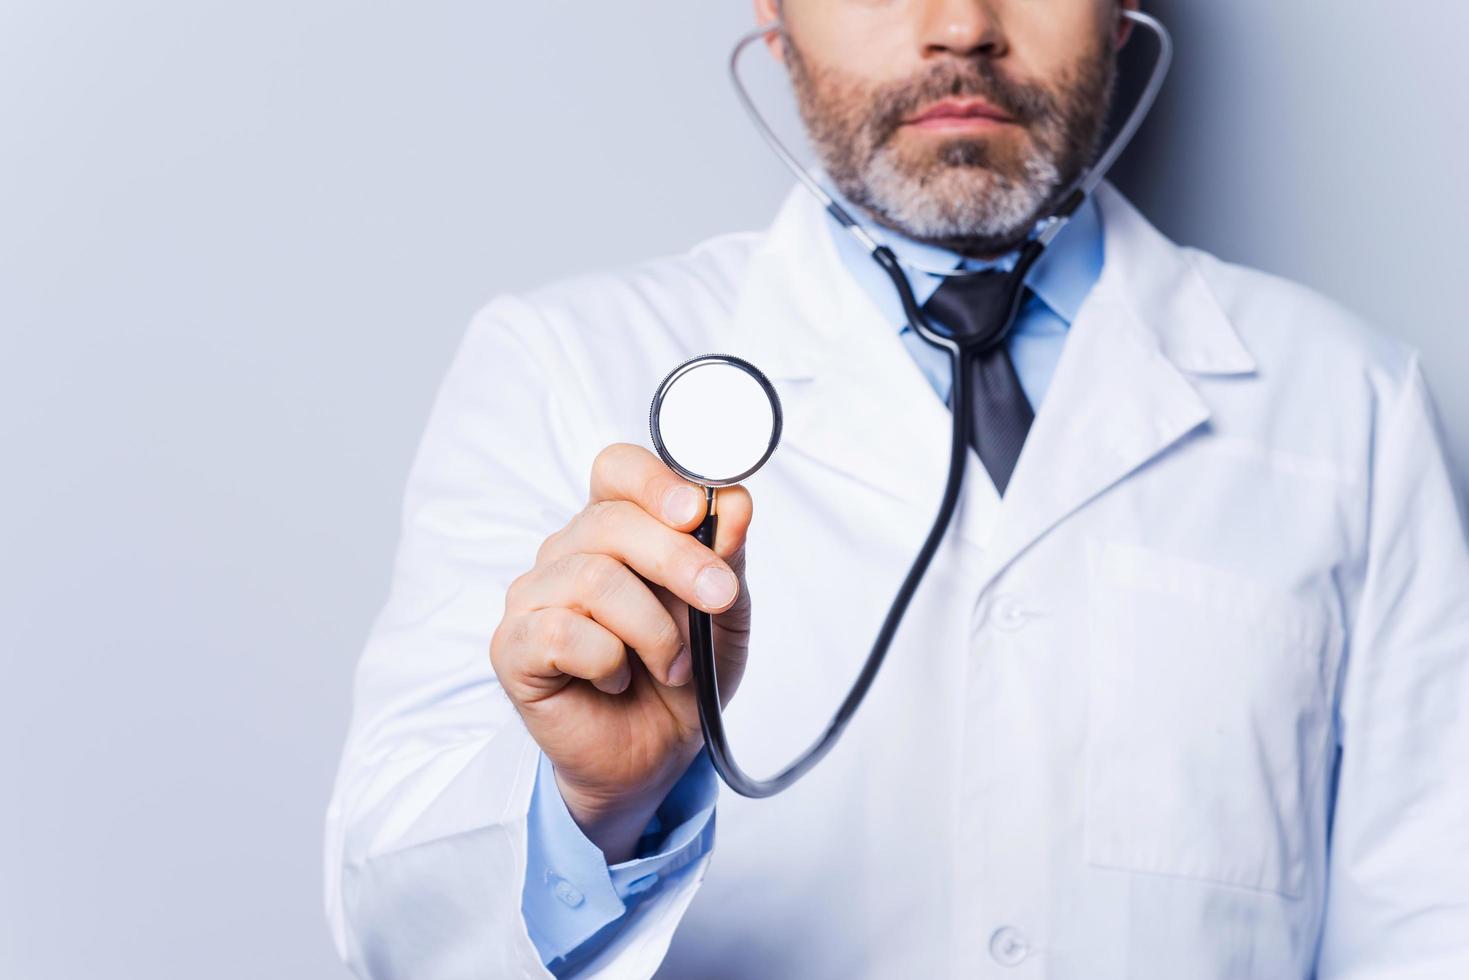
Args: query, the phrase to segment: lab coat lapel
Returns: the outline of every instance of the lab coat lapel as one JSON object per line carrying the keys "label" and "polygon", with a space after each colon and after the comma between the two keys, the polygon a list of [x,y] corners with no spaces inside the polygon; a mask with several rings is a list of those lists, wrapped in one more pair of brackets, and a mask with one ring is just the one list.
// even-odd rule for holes
{"label": "lab coat lapel", "polygon": [[1188,375],[1249,373],[1255,363],[1185,252],[1162,236],[1109,184],[1098,190],[1105,232],[1105,268],[1070,329],[1052,381],[1022,451],[983,562],[987,582],[1057,523],[1169,448],[1208,419],[1211,410]]}
{"label": "lab coat lapel", "polygon": [[[1249,373],[1255,363],[1185,252],[1163,237],[1109,184],[1097,190],[1105,228],[1104,271],[1071,327],[1060,360],[1002,501],[971,449],[957,533],[980,548],[987,582],[1048,530],[1206,421],[1211,412],[1188,375]],[[734,314],[735,346],[776,382],[787,412],[781,452],[803,454],[832,470],[932,515],[943,493],[952,417],[898,337],[898,326],[886,323],[846,270],[831,241],[824,212],[796,187],[752,259]]]}
{"label": "lab coat lapel", "polygon": [[798,454],[815,461],[837,477],[850,478],[893,499],[932,512],[942,496],[949,448],[949,413],[898,336],[898,325],[888,324],[844,266],[832,243],[824,212],[798,187],[787,200],[764,242],[755,251],[735,311],[736,344],[778,385],[786,419],[778,454]]}

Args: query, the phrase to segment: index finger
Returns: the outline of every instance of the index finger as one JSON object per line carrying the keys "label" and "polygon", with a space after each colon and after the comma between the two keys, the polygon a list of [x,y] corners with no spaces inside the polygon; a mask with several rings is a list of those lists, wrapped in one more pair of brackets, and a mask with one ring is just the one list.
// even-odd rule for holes
{"label": "index finger", "polygon": [[704,490],[679,477],[651,451],[635,444],[613,443],[599,452],[593,464],[590,482],[589,503],[606,500],[626,500],[638,504],[643,510],[677,530],[692,531],[706,515],[706,499]]}

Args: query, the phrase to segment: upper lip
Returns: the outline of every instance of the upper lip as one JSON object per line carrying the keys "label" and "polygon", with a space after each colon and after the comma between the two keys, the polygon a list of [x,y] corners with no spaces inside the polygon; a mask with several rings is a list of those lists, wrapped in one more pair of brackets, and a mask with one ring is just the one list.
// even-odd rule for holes
{"label": "upper lip", "polygon": [[983,99],[975,98],[961,99],[949,98],[930,104],[919,112],[907,118],[905,122],[912,123],[934,118],[951,117],[984,117],[1006,122],[1014,122],[1013,117]]}

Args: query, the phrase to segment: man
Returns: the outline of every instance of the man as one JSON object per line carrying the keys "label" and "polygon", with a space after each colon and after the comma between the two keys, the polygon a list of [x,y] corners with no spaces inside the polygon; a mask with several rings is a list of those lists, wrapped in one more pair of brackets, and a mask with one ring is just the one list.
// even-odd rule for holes
{"label": "man", "polygon": [[[812,977],[1282,978],[1469,977],[1469,547],[1416,352],[1301,288],[1169,243],[1106,184],[1031,269],[1020,319],[979,379],[985,405],[960,508],[868,700],[835,752],[786,794],[754,802],[720,790],[701,745],[685,634],[689,604],[712,612],[733,749],[751,772],[773,772],[817,735],[852,679],[932,518],[942,490],[949,432],[947,362],[912,333],[873,262],[798,188],[767,233],[724,236],[681,256],[496,300],[475,320],[443,385],[409,483],[395,583],[358,671],[356,713],[327,822],[327,906],[339,952],[361,976],[431,978],[535,976]],[[786,63],[830,186],[904,258],[950,268],[1011,267],[1016,249],[1095,154],[1126,26],[1115,0],[756,0],[757,17],[785,21],[771,48]],[[712,350],[743,355],[773,378],[787,413],[782,445],[748,488],[721,490],[715,548],[694,541],[704,499],[647,451],[646,407],[659,378],[684,358]],[[917,298],[946,330],[966,316],[962,290],[915,272]],[[993,433],[1019,426],[1019,453],[997,451]]]}

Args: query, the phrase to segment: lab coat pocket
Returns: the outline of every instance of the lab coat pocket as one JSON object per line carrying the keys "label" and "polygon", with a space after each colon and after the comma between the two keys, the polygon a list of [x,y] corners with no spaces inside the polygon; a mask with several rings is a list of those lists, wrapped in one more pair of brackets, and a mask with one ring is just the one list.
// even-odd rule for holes
{"label": "lab coat pocket", "polygon": [[1298,897],[1304,885],[1312,806],[1329,736],[1328,651],[1333,628],[1324,612],[1306,600],[1241,573],[1129,543],[1089,540],[1090,703],[1087,733],[1085,847],[1088,863],[1115,869],[1182,876]]}

